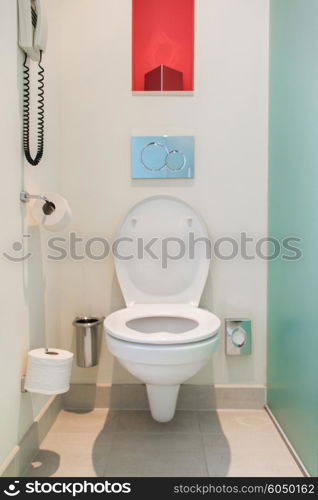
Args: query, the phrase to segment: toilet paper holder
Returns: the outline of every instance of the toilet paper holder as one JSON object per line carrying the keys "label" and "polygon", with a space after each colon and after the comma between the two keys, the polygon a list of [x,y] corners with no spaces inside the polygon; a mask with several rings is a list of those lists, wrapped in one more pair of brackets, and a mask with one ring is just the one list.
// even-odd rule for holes
{"label": "toilet paper holder", "polygon": [[42,208],[43,212],[45,215],[49,215],[53,213],[55,209],[56,208],[54,203],[49,200],[46,196],[42,195],[34,195],[30,194],[26,191],[21,191],[20,196],[20,201],[26,203],[30,201],[30,199],[39,199],[44,201],[43,207]]}

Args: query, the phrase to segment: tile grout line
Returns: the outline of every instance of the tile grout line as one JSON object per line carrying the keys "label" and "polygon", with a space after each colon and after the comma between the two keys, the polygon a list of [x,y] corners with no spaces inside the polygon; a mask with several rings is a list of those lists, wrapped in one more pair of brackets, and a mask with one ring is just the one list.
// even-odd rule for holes
{"label": "tile grout line", "polygon": [[206,448],[204,440],[204,435],[202,431],[202,427],[198,413],[198,411],[196,411],[196,416],[198,423],[200,436],[203,452],[205,468],[206,469],[207,477],[211,477],[209,473],[209,469],[206,451]]}

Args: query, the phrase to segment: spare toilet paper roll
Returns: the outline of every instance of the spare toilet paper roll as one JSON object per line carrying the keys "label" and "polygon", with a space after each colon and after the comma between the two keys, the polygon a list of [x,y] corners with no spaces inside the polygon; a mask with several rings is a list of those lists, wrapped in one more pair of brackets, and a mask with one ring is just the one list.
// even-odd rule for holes
{"label": "spare toilet paper roll", "polygon": [[50,348],[47,353],[43,347],[39,349],[31,350],[28,354],[28,361],[27,372],[25,382],[25,388],[28,392],[32,392],[50,395],[64,393],[69,390],[73,353],[65,350]]}
{"label": "spare toilet paper roll", "polygon": [[49,215],[44,214],[43,210],[44,200],[38,200],[34,201],[31,207],[31,213],[33,218],[36,223],[40,225],[44,228],[49,231],[59,231],[63,229],[70,223],[71,219],[71,211],[67,200],[63,198],[60,194],[51,192],[43,194],[55,205],[55,210]]}

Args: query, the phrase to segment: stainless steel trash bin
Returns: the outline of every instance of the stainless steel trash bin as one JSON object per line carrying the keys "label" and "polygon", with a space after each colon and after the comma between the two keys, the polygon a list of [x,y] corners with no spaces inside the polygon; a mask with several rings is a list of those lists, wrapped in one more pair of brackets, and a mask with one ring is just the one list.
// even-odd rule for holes
{"label": "stainless steel trash bin", "polygon": [[103,329],[103,325],[104,317],[99,318],[95,317],[87,317],[76,317],[73,322],[75,328],[76,334],[77,358],[77,365],[80,367],[92,367],[98,364],[101,337],[101,333]]}

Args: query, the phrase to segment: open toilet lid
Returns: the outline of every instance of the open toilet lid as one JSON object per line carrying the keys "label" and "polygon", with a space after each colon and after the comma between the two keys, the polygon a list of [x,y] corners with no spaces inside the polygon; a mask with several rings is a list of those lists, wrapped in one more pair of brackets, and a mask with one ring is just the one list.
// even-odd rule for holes
{"label": "open toilet lid", "polygon": [[115,250],[115,267],[120,286],[127,306],[135,304],[160,303],[173,303],[198,305],[200,300],[207,277],[209,268],[209,245],[208,234],[205,224],[199,215],[187,204],[181,200],[170,196],[154,196],[137,203],[127,214],[118,232]]}

